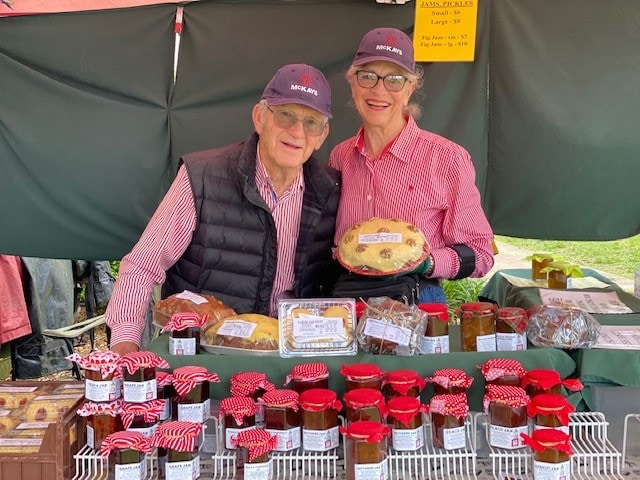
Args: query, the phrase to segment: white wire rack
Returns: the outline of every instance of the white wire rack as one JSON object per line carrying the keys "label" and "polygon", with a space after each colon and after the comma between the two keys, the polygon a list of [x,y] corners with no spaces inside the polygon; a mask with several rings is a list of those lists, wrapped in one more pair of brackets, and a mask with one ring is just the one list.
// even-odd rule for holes
{"label": "white wire rack", "polygon": [[[603,413],[597,412],[576,412],[570,414],[570,421],[569,426],[572,437],[571,445],[573,453],[572,460],[572,478],[622,479],[621,468],[621,454],[607,438],[607,423]],[[492,461],[492,469],[494,478],[501,480],[506,478],[519,479],[533,478],[532,461],[532,455],[530,449],[526,448],[511,450],[503,449],[489,446],[489,456]],[[488,418],[484,413],[477,413],[474,418],[476,425],[473,431],[477,431],[477,426],[483,427],[485,432],[485,442],[489,444],[487,432]],[[478,451],[479,446],[476,440],[473,448]]]}
{"label": "white wire rack", "polygon": [[623,467],[626,466],[626,461],[628,441],[628,437],[631,424],[630,420],[637,420],[633,424],[640,423],[640,414],[634,413],[625,415],[624,424],[623,440],[622,449],[622,463]]}

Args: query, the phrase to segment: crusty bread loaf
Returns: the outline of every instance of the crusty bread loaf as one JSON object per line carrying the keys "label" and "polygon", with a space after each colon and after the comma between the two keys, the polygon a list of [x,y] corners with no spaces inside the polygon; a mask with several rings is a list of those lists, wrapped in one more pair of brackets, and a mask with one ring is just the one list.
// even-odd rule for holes
{"label": "crusty bread loaf", "polygon": [[153,318],[155,323],[162,326],[166,325],[173,314],[187,312],[196,314],[200,316],[208,315],[208,324],[219,319],[228,317],[237,314],[234,310],[215,298],[214,296],[186,291],[172,295],[156,303],[153,310]]}
{"label": "crusty bread loaf", "polygon": [[209,345],[213,345],[246,349],[249,350],[258,350],[269,351],[278,350],[279,335],[278,320],[274,318],[263,315],[250,313],[227,317],[211,323],[205,331],[205,340]]}

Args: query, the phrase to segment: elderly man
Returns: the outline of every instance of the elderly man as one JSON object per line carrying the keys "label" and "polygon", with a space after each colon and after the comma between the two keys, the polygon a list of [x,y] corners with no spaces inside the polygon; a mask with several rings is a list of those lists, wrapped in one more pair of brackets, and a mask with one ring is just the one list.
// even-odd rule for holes
{"label": "elderly man", "polygon": [[163,283],[163,297],[185,290],[211,294],[238,312],[275,313],[278,298],[289,296],[306,297],[328,295],[331,290],[331,250],[340,188],[338,174],[313,157],[328,135],[331,101],[330,86],[320,71],[306,64],[292,64],[280,68],[264,89],[261,100],[252,109],[252,119],[255,131],[246,141],[215,149],[187,154],[181,158],[182,164],[173,183],[134,248],[123,258],[118,278],[106,314],[106,323],[112,330],[111,349],[122,354],[137,350],[140,345],[145,315],[154,286]]}

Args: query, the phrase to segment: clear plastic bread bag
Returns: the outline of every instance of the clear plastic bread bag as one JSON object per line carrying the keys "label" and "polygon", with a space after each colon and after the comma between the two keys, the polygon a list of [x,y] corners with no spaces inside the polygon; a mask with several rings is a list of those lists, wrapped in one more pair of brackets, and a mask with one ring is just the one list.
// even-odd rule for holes
{"label": "clear plastic bread bag", "polygon": [[543,346],[567,349],[590,348],[597,342],[601,327],[597,320],[589,313],[581,309],[564,305],[544,305],[533,307],[529,312],[529,320],[527,328],[527,336],[530,342],[537,346]]}

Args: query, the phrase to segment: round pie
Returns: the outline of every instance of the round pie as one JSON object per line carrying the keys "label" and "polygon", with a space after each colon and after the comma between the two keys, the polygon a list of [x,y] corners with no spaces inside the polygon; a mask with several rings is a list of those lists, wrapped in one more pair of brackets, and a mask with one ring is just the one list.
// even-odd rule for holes
{"label": "round pie", "polygon": [[414,225],[398,219],[385,219],[374,217],[368,220],[358,223],[345,232],[338,245],[337,259],[345,268],[355,273],[372,276],[381,275],[387,275],[411,271],[428,257],[430,250],[422,232]]}

